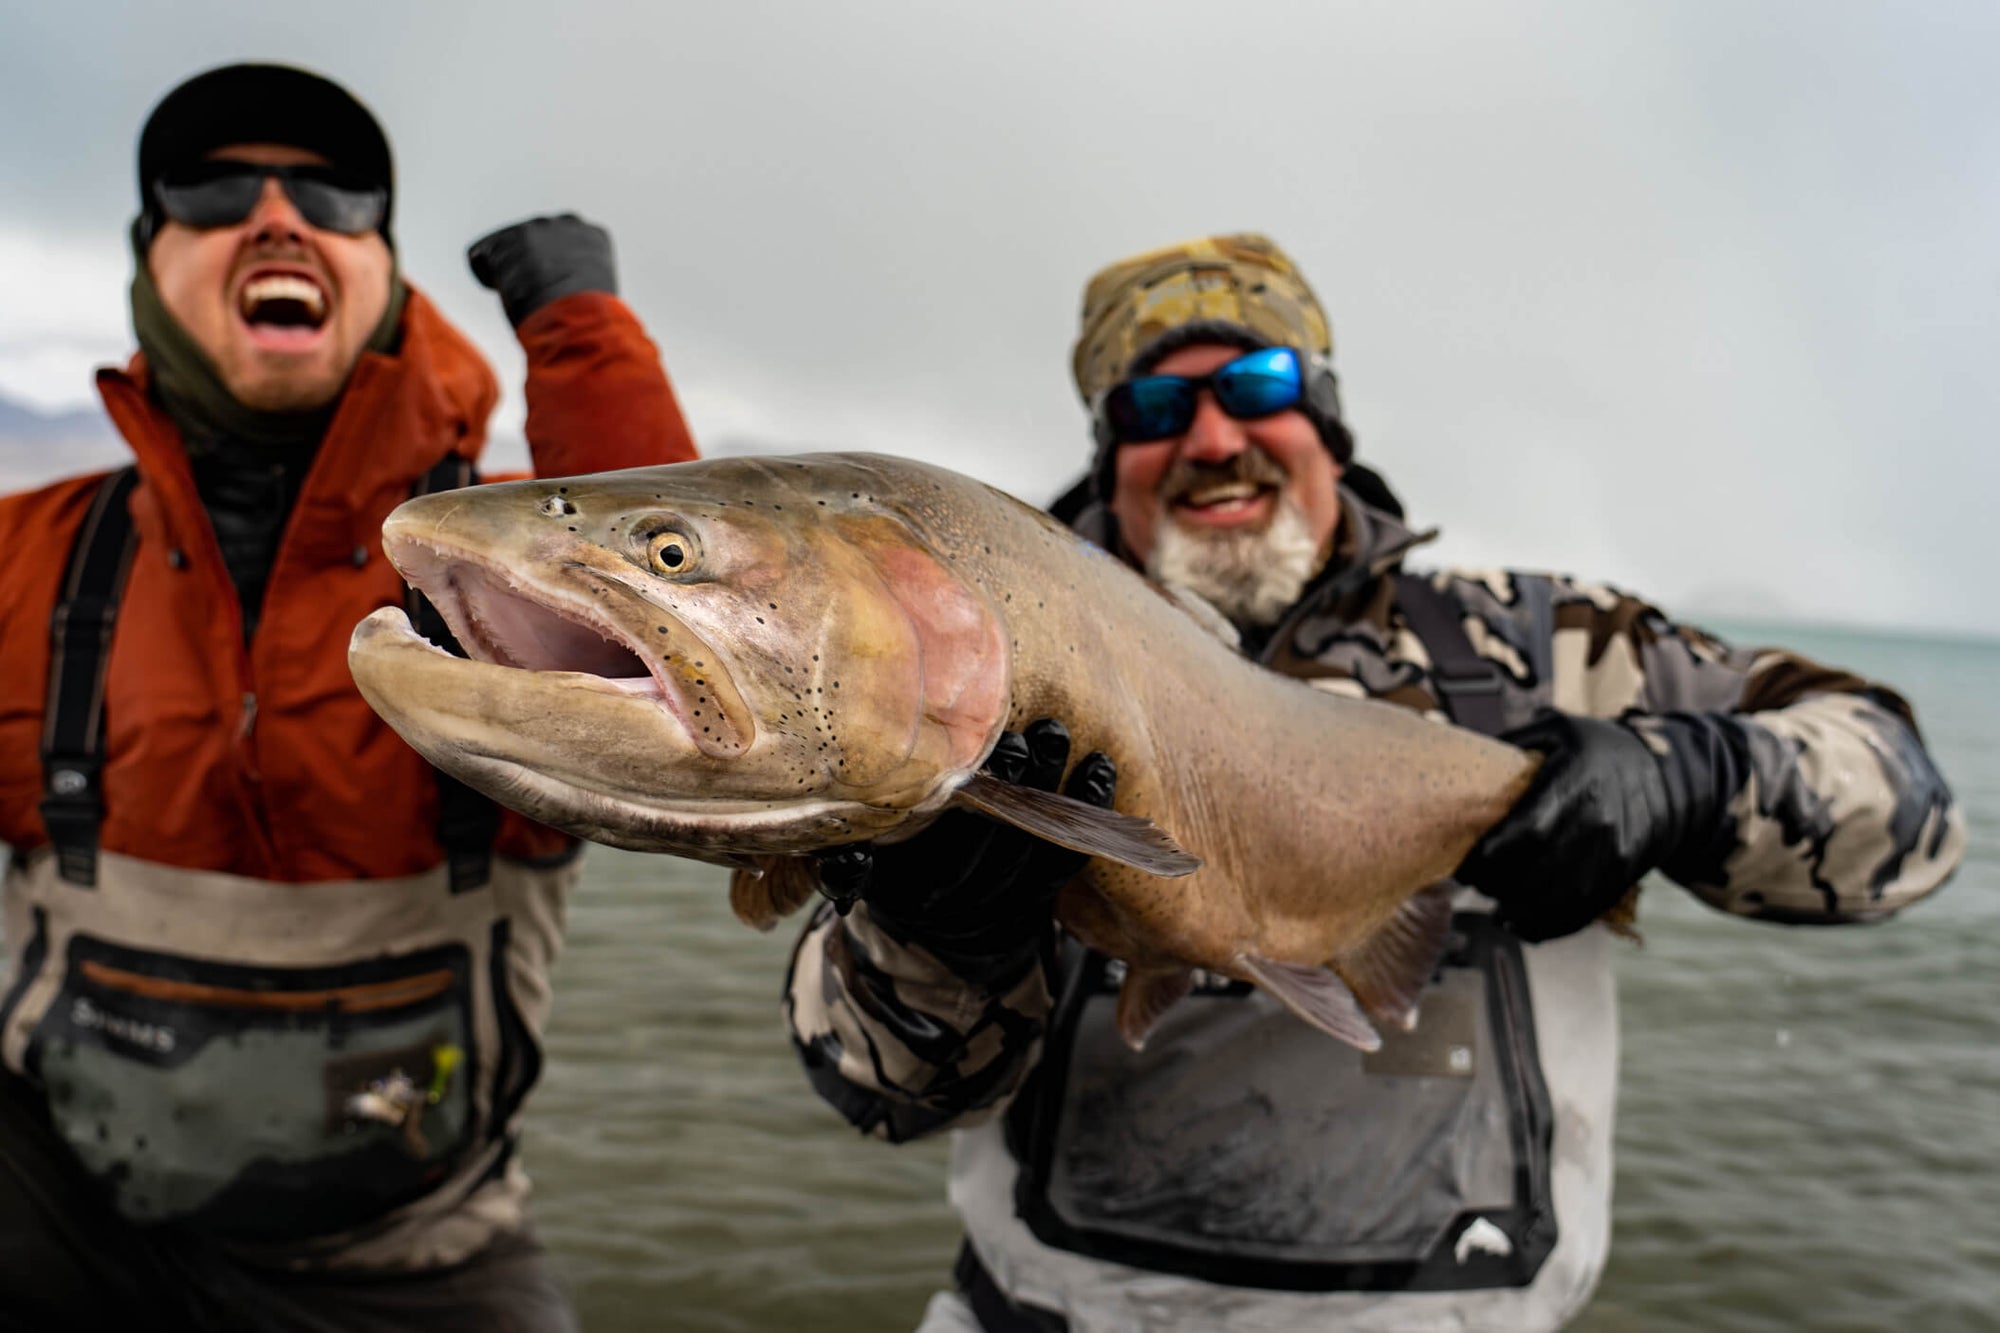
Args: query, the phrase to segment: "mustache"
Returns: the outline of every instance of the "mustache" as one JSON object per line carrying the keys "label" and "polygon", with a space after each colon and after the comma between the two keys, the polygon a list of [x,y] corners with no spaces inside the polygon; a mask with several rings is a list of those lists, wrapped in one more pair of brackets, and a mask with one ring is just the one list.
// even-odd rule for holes
{"label": "mustache", "polygon": [[240,245],[232,262],[231,273],[232,278],[249,268],[262,263],[291,263],[310,269],[330,291],[332,287],[331,279],[319,254],[302,242],[287,238],[263,238],[251,236]]}
{"label": "mustache", "polygon": [[1283,467],[1260,448],[1250,447],[1228,459],[1219,461],[1195,460],[1183,456],[1176,459],[1162,478],[1158,491],[1161,501],[1171,504],[1203,487],[1238,482],[1283,489],[1289,478]]}

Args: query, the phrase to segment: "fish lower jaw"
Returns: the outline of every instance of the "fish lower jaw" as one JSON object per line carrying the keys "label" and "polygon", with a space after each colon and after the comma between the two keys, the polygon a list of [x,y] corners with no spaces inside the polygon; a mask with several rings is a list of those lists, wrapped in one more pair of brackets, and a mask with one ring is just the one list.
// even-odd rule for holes
{"label": "fish lower jaw", "polygon": [[747,856],[800,854],[834,843],[869,836],[883,821],[883,813],[850,801],[822,798],[796,803],[764,801],[707,801],[688,807],[666,806],[585,788],[501,756],[461,754],[450,770],[458,777],[530,817],[583,838],[633,851],[671,854],[728,864]]}

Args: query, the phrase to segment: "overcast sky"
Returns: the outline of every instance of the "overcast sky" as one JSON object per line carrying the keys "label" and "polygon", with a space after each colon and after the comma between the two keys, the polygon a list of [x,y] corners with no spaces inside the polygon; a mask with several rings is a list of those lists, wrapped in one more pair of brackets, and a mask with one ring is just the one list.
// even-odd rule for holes
{"label": "overcast sky", "polygon": [[1105,261],[1194,234],[1263,229],[1296,255],[1329,308],[1347,408],[1365,456],[1389,475],[1417,520],[1443,526],[1440,561],[1562,569],[1618,583],[1678,611],[1747,612],[1995,633],[1996,409],[2000,409],[2000,7],[1987,3],[1207,3],[534,4],[68,5],[0,0],[0,394],[49,409],[87,402],[90,366],[126,355],[133,140],[152,102],[187,74],[231,59],[280,59],[320,69],[353,89],[386,123],[398,160],[397,232],[406,271],[487,349],[510,388],[498,430],[518,433],[520,361],[495,301],[465,274],[462,247],[485,230],[535,212],[577,209],[615,232],[626,293],[657,337],[700,440],[719,446],[868,448],[932,458],[1044,502],[1077,471],[1089,445],[1066,367],[1082,281]]}

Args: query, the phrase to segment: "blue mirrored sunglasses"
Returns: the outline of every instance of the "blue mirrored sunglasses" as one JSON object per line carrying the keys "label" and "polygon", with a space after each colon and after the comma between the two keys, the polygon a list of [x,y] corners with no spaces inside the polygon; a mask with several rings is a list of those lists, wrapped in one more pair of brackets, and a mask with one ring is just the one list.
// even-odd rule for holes
{"label": "blue mirrored sunglasses", "polygon": [[1299,353],[1287,346],[1253,351],[1200,376],[1150,375],[1126,380],[1106,392],[1100,409],[1116,443],[1147,442],[1184,434],[1193,423],[1200,391],[1209,389],[1224,412],[1238,420],[1258,419],[1299,405],[1303,397],[1303,370]]}

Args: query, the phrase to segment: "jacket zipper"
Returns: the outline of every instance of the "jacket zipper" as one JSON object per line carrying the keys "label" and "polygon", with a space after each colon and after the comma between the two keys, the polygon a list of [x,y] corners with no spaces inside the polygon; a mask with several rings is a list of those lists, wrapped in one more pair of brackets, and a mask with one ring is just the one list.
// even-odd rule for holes
{"label": "jacket zipper", "polygon": [[279,865],[276,834],[268,815],[257,751],[257,717],[259,704],[250,648],[243,640],[241,606],[225,572],[222,577],[223,593],[233,613],[229,618],[228,631],[238,646],[236,679],[238,703],[235,754],[241,797],[247,822],[255,838],[257,850],[269,873],[274,873]]}

